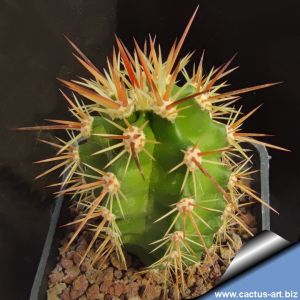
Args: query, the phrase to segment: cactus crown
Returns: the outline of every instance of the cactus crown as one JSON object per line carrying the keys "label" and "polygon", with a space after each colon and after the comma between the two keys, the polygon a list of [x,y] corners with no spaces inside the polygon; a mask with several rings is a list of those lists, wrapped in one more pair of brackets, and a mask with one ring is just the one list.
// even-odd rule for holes
{"label": "cactus crown", "polygon": [[[24,130],[66,130],[70,140],[41,141],[54,147],[57,152],[54,157],[43,160],[38,163],[58,162],[55,166],[36,177],[40,177],[61,168],[62,188],[57,194],[71,194],[81,210],[80,217],[68,225],[77,224],[76,230],[67,247],[71,245],[82,230],[88,228],[93,234],[88,248],[83,256],[82,261],[98,238],[102,240],[92,261],[103,263],[114,251],[125,266],[124,250],[134,254],[139,257],[149,271],[164,271],[166,283],[172,282],[184,291],[184,277],[189,266],[211,260],[212,248],[219,243],[220,236],[238,224],[249,231],[239,216],[240,198],[247,195],[268,206],[245,182],[254,171],[249,168],[251,157],[241,143],[250,142],[284,150],[279,147],[256,140],[255,137],[265,135],[241,132],[241,126],[256,110],[242,116],[241,111],[234,106],[241,94],[272,86],[275,82],[232,91],[221,92],[228,85],[224,78],[236,68],[229,68],[233,58],[226,63],[205,73],[203,67],[203,53],[198,66],[194,67],[191,76],[186,69],[192,54],[178,58],[180,50],[196,14],[196,9],[178,43],[174,42],[166,59],[162,57],[160,48],[150,36],[142,51],[136,40],[134,54],[130,53],[121,41],[116,37],[118,51],[113,51],[112,60],[107,62],[107,68],[102,72],[85,56],[73,42],[69,41],[75,52],[75,57],[91,75],[92,79],[81,78],[75,81],[59,80],[73,92],[72,99],[61,91],[75,120],[47,120],[52,124],[44,126],[20,128]],[[91,101],[86,103],[76,97],[76,93]]]}

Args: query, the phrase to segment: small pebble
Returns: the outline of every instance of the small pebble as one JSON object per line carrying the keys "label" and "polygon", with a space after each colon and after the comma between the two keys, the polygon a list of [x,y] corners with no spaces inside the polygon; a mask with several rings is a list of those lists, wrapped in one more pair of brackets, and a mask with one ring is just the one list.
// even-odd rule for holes
{"label": "small pebble", "polygon": [[114,267],[119,270],[120,270],[124,267],[122,263],[121,263],[116,255],[117,254],[113,254],[111,257],[110,261],[113,267]]}
{"label": "small pebble", "polygon": [[61,297],[61,300],[72,300],[70,294],[70,287],[69,287],[67,288],[63,291],[63,292],[60,297]]}
{"label": "small pebble", "polygon": [[71,298],[75,298],[75,299],[79,297],[84,294],[88,286],[88,282],[85,275],[81,275],[76,279],[75,279],[72,285],[71,292],[70,291]]}
{"label": "small pebble", "polygon": [[77,253],[76,252],[73,256],[73,262],[77,265],[79,265],[81,260],[81,255],[80,255]]}
{"label": "small pebble", "polygon": [[59,283],[63,278],[64,274],[61,272],[59,272],[56,271],[52,272],[49,276],[49,285],[52,286],[55,284]]}
{"label": "small pebble", "polygon": [[115,270],[114,273],[114,277],[117,279],[121,279],[123,275],[122,271],[118,270]]}
{"label": "small pebble", "polygon": [[97,276],[97,275],[99,271],[93,268],[89,268],[86,272],[86,277],[90,284],[91,284],[95,283]]}
{"label": "small pebble", "polygon": [[75,266],[74,266],[69,269],[65,271],[65,275],[66,274],[63,279],[64,282],[68,284],[70,284],[76,279],[80,272],[79,267]]}
{"label": "small pebble", "polygon": [[87,294],[87,299],[90,300],[95,300],[99,299],[100,295],[100,293],[99,286],[97,284],[93,284],[93,285],[89,287],[86,294]]}
{"label": "small pebble", "polygon": [[61,283],[57,284],[51,288],[47,291],[48,300],[56,299],[56,296],[58,296],[63,292],[66,287],[66,284],[64,283]]}
{"label": "small pebble", "polygon": [[61,259],[60,263],[63,268],[68,270],[69,269],[73,266],[73,261],[70,259],[64,258],[62,259]]}
{"label": "small pebble", "polygon": [[122,294],[123,294],[125,290],[124,288],[124,284],[119,282],[120,283],[116,283],[114,286],[114,296],[120,297],[121,295]]}
{"label": "small pebble", "polygon": [[136,296],[138,296],[139,286],[136,282],[132,282],[128,284],[128,298],[138,297]]}

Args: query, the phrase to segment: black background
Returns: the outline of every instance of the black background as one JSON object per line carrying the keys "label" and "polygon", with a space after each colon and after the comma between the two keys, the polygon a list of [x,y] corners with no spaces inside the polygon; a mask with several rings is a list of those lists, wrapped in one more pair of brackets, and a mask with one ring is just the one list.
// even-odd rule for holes
{"label": "black background", "polygon": [[270,188],[272,205],[280,212],[280,216],[272,216],[272,230],[291,241],[298,240],[300,231],[299,176],[299,159],[300,83],[300,2],[296,0],[242,0],[163,1],[61,0],[44,1],[36,0],[1,0],[0,6],[0,195],[0,299],[27,299],[46,235],[53,198],[50,191],[43,186],[55,181],[54,175],[38,181],[32,180],[44,167],[32,165],[32,161],[46,157],[52,153],[47,147],[36,142],[37,133],[17,133],[9,130],[14,127],[42,124],[45,118],[62,118],[67,115],[66,105],[57,91],[59,84],[54,80],[57,76],[69,79],[84,73],[71,54],[71,50],[62,35],[66,34],[100,67],[104,66],[106,56],[110,55],[114,42],[115,31],[131,49],[133,36],[141,43],[148,34],[157,35],[163,49],[169,49],[175,37],[179,37],[196,6],[200,4],[199,12],[181,53],[197,49],[194,58],[197,62],[202,50],[206,49],[205,69],[224,62],[238,51],[235,64],[241,67],[229,78],[234,89],[271,81],[285,81],[282,85],[247,95],[240,101],[246,112],[264,102],[261,109],[244,126],[245,130],[277,134],[269,142],[288,147],[293,152],[287,153],[271,150]]}

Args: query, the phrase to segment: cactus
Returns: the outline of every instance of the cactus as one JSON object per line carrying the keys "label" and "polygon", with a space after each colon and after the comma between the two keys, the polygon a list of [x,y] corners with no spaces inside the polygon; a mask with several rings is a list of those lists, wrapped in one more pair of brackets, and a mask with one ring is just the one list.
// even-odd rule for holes
{"label": "cactus", "polygon": [[243,147],[245,142],[263,145],[282,150],[286,149],[254,139],[266,135],[242,132],[240,127],[258,108],[245,115],[235,105],[241,94],[276,85],[277,83],[264,84],[232,91],[222,91],[228,84],[223,78],[236,69],[230,67],[233,59],[217,68],[212,68],[209,73],[204,73],[202,53],[199,65],[194,67],[191,76],[186,68],[191,58],[191,54],[178,58],[180,50],[196,14],[196,9],[180,40],[174,43],[166,59],[162,57],[160,48],[151,37],[142,50],[136,41],[134,53],[130,53],[121,41],[116,38],[118,52],[113,51],[112,60],[107,62],[107,69],[102,72],[69,40],[76,58],[94,79],[81,78],[76,81],[59,80],[74,93],[70,96],[61,91],[75,120],[48,120],[51,124],[43,126],[19,128],[23,130],[65,130],[70,138],[66,141],[57,138],[51,141],[41,141],[55,147],[56,156],[37,162],[42,163],[56,162],[55,166],[40,174],[37,178],[62,168],[61,178],[59,195],[71,194],[81,211],[80,217],[66,225],[78,225],[65,250],[71,245],[83,230],[90,229],[92,238],[88,248],[82,257],[82,261],[98,239],[102,240],[91,263],[99,262],[100,267],[114,252],[125,267],[126,263],[124,251],[134,254],[143,262],[146,271],[160,270],[164,273],[166,286],[171,284],[177,288],[178,296],[185,290],[185,274],[190,266],[211,260],[213,246],[220,244],[220,237],[237,223],[250,233],[240,216],[240,198],[247,195],[273,210],[245,181],[254,171],[250,169],[251,153]]}

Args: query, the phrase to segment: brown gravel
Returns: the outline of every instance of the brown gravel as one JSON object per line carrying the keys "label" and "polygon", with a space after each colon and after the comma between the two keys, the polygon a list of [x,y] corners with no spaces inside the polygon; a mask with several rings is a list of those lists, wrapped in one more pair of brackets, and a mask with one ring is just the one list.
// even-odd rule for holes
{"label": "brown gravel", "polygon": [[68,270],[72,268],[74,264],[72,260],[71,259],[63,258],[62,258],[60,262],[61,265],[64,269]]}
{"label": "brown gravel", "polygon": [[81,275],[75,279],[72,284],[72,287],[70,293],[71,299],[76,299],[83,295],[84,294],[88,287],[88,282],[85,275]]}
{"label": "brown gravel", "polygon": [[[176,299],[176,293],[171,288],[167,292],[166,297],[164,297],[163,290],[163,277],[158,273],[153,273],[150,279],[148,274],[138,274],[140,264],[137,259],[128,255],[126,258],[128,267],[127,272],[119,262],[114,254],[112,255],[109,262],[101,270],[97,268],[97,264],[93,267],[90,266],[90,258],[94,250],[92,249],[80,267],[80,256],[86,251],[88,244],[87,240],[88,238],[87,233],[83,233],[78,239],[70,248],[68,252],[61,254],[58,259],[58,263],[49,276],[47,296],[47,300],[116,300],[121,299],[136,300],[141,299],[145,300]],[[231,239],[235,241],[236,249],[228,247],[222,247],[220,251],[215,249],[218,256],[214,255],[215,263],[213,268],[207,263],[203,263],[193,267],[186,279],[187,289],[183,298],[188,299],[196,297],[205,293],[214,286],[216,282],[224,272],[236,253],[242,245],[242,240],[240,236],[244,239],[250,238],[249,234],[241,229],[238,234],[231,232]],[[256,233],[256,220],[249,212],[243,211],[244,222],[250,227],[252,232]],[[62,249],[68,240],[69,236],[62,243]],[[209,250],[213,253],[213,249]]]}

